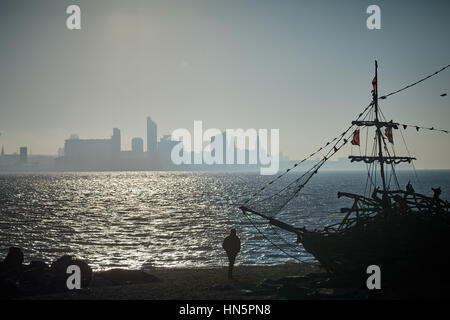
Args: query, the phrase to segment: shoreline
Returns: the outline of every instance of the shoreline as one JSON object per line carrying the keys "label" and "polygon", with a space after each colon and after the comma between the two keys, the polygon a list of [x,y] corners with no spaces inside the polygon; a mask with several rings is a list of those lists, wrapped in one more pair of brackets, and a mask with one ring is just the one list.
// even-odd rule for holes
{"label": "shoreline", "polygon": [[[443,299],[449,299],[448,288],[431,280],[419,283],[399,281],[393,284],[389,282],[383,284],[383,290],[371,290],[367,287],[366,278],[353,275],[337,276],[327,273],[316,261],[302,262],[289,262],[281,264],[269,265],[236,265],[233,272],[234,280],[228,280],[228,266],[198,267],[154,267],[146,269],[114,269],[92,272],[88,280],[80,290],[66,290],[66,271],[58,276],[59,265],[52,266],[56,276],[36,279],[50,279],[50,282],[34,281],[34,287],[27,287],[34,290],[28,294],[4,296],[7,300],[143,300],[167,301],[180,300],[186,301],[211,300],[254,300],[373,300]],[[59,290],[48,291],[49,286]],[[75,264],[82,261],[74,260]]]}
{"label": "shoreline", "polygon": [[34,300],[263,300],[280,298],[274,284],[277,280],[285,278],[293,279],[306,277],[311,274],[323,272],[317,262],[308,262],[298,263],[288,262],[283,264],[271,265],[238,265],[233,269],[234,280],[227,280],[227,267],[221,266],[193,268],[178,267],[174,268],[153,268],[142,270],[113,269],[108,271],[94,272],[93,280],[90,286],[84,289],[51,294],[24,297],[21,299]]}

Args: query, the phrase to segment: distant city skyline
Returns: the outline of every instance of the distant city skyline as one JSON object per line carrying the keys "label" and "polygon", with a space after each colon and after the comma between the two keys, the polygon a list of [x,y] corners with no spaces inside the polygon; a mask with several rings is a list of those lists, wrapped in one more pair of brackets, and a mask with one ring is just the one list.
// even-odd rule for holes
{"label": "distant city skyline", "polygon": [[[286,168],[293,165],[288,157],[277,151],[277,156],[268,156],[265,145],[260,144],[259,137],[255,137],[256,143],[252,144],[251,135],[243,131],[232,133],[227,131],[221,132],[214,128],[217,135],[210,136],[210,140],[205,140],[202,132],[197,133],[204,144],[200,150],[185,147],[186,138],[173,140],[173,135],[164,134],[158,141],[157,123],[147,116],[146,149],[144,149],[144,139],[137,137],[131,138],[131,150],[122,150],[122,134],[120,128],[113,128],[111,138],[92,138],[84,139],[77,133],[72,133],[69,138],[64,140],[64,146],[58,149],[58,156],[40,156],[28,157],[28,147],[20,147],[20,154],[15,153],[7,154],[2,146],[0,157],[0,172],[81,171],[168,170],[201,171],[219,171],[236,172],[262,170],[267,174],[274,174],[278,172],[281,160]],[[216,158],[217,147],[216,140],[224,138],[218,152],[224,156]],[[181,163],[174,161],[174,150],[182,159]],[[263,157],[264,161],[257,162]],[[226,138],[230,134],[230,141]],[[266,173],[269,168],[271,173]],[[175,150],[175,146],[180,146]],[[191,145],[191,141],[187,145]]]}
{"label": "distant city skyline", "polygon": [[[178,127],[191,130],[194,120],[201,120],[210,128],[263,128],[280,130],[280,150],[292,159],[302,159],[345,129],[372,99],[370,94],[374,59],[379,60],[379,94],[388,93],[431,73],[450,63],[450,43],[448,39],[450,1],[396,1],[378,0],[374,3],[348,0],[340,1],[287,0],[282,2],[245,0],[215,1],[178,1],[116,0],[76,1],[82,12],[82,30],[67,30],[65,9],[74,1],[43,0],[39,1],[5,0],[0,3],[0,143],[9,155],[26,145],[29,154],[56,155],[70,134],[76,133],[83,139],[102,137],[107,138],[112,128],[121,128],[121,150],[132,150],[132,138],[141,137],[147,148],[146,118],[149,114],[158,125],[159,136],[152,138],[153,146]],[[448,70],[438,76],[402,93],[379,102],[383,112],[389,120],[421,126],[450,129],[450,98],[441,94],[450,92],[450,74]],[[407,130],[403,133],[410,152],[418,159],[415,163],[417,168],[443,169],[450,168],[449,135],[431,132]],[[367,6],[377,4],[381,9],[381,30],[367,30]],[[344,158],[351,152],[347,147],[336,156]],[[394,130],[394,137],[401,139],[400,133]]]}

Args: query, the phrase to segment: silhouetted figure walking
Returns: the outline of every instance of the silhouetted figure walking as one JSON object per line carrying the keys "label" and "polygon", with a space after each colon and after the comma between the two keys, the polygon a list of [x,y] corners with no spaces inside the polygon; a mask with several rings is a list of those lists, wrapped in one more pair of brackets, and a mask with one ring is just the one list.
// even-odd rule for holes
{"label": "silhouetted figure walking", "polygon": [[237,237],[235,229],[231,229],[230,234],[230,235],[225,238],[222,245],[227,254],[229,260],[228,277],[230,279],[232,279],[232,272],[236,257],[241,248],[241,245],[239,237]]}

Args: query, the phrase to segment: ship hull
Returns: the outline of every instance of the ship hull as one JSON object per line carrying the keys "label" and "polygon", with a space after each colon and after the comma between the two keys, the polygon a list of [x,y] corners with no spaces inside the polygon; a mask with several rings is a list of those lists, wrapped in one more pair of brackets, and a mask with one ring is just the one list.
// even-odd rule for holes
{"label": "ship hull", "polygon": [[381,213],[369,220],[361,223],[357,223],[350,228],[339,231],[306,231],[302,233],[301,241],[305,249],[315,257],[328,272],[337,276],[352,277],[358,284],[366,285],[360,280],[367,278],[367,267],[371,265],[379,265],[385,283],[404,286],[408,284],[421,286],[436,282],[449,282],[446,274],[450,268],[450,222],[448,213],[437,213],[430,211],[413,213],[389,212]]}

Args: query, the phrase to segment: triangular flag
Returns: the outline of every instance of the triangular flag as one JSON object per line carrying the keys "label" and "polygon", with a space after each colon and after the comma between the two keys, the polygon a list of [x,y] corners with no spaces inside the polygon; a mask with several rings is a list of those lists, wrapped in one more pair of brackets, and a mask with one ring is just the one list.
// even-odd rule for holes
{"label": "triangular flag", "polygon": [[416,131],[419,131],[419,127],[417,125],[416,127]]}
{"label": "triangular flag", "polygon": [[407,128],[407,125],[403,125],[404,130],[408,129]]}
{"label": "triangular flag", "polygon": [[333,149],[335,153],[339,150],[335,147],[337,146],[334,146]]}

